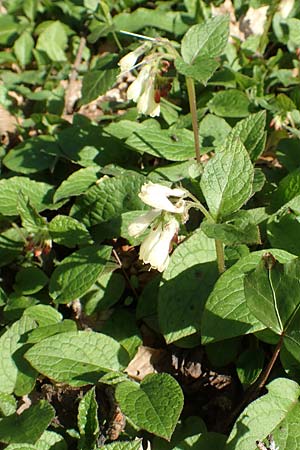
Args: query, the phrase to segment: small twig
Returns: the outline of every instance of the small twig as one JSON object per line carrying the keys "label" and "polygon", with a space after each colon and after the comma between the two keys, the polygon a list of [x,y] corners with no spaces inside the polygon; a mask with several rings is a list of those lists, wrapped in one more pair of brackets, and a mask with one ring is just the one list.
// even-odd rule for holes
{"label": "small twig", "polygon": [[71,114],[73,111],[74,104],[74,100],[72,98],[72,94],[74,89],[79,67],[81,63],[82,57],[83,52],[85,47],[86,41],[85,37],[81,37],[78,49],[74,63],[72,67],[72,68],[69,79],[69,84],[66,90],[65,97],[65,109],[64,113],[67,114]]}
{"label": "small twig", "polygon": [[124,275],[129,286],[132,291],[133,295],[134,295],[135,299],[138,299],[138,295],[135,289],[132,285],[128,276],[128,275],[123,267],[122,262],[119,257],[115,249],[113,249],[113,254],[118,264]]}

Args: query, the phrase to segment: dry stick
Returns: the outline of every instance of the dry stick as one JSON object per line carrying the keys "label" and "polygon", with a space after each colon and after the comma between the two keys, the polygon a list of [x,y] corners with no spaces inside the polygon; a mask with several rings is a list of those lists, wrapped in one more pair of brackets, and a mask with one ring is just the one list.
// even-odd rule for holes
{"label": "dry stick", "polygon": [[128,276],[126,272],[123,267],[122,263],[115,249],[113,249],[113,254],[115,258],[125,277],[129,286],[132,291],[135,298],[136,299],[138,299],[138,295],[135,289],[132,285]]}
{"label": "dry stick", "polygon": [[72,99],[72,93],[75,88],[75,83],[77,76],[78,70],[81,63],[82,57],[83,52],[85,47],[86,41],[85,37],[81,37],[78,49],[74,63],[72,67],[71,73],[69,79],[69,84],[66,90],[65,97],[65,109],[64,114],[71,114],[73,111],[74,102]]}
{"label": "dry stick", "polygon": [[261,390],[265,385],[267,381],[271,371],[279,355],[283,342],[284,334],[281,334],[280,338],[272,356],[268,364],[261,374],[256,383],[248,389],[244,398],[240,405],[236,408],[230,416],[226,426],[229,427],[231,424],[248,404],[257,398]]}

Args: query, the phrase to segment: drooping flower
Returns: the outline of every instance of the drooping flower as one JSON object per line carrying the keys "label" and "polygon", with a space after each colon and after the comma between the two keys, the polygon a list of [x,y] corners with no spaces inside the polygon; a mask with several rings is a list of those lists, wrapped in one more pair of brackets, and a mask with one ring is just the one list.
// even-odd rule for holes
{"label": "drooping flower", "polygon": [[127,91],[127,96],[128,100],[132,100],[136,102],[138,101],[144,90],[147,82],[149,78],[151,70],[151,66],[149,65],[144,65],[136,78],[129,87]]}
{"label": "drooping flower", "polygon": [[137,103],[137,108],[139,112],[146,115],[150,115],[150,117],[155,117],[160,115],[160,103],[155,101],[155,87],[154,89],[155,78],[151,76],[146,85],[143,92],[140,96]]}
{"label": "drooping flower", "polygon": [[150,264],[152,268],[156,269],[161,272],[165,270],[169,262],[169,251],[171,242],[174,237],[178,231],[179,227],[179,223],[173,216],[167,223],[159,222],[159,224],[151,230],[149,234],[146,238],[141,245],[140,250],[140,257],[146,264]]}
{"label": "drooping flower", "polygon": [[157,216],[161,214],[161,210],[157,209],[155,209],[147,212],[147,213],[140,216],[128,226],[128,232],[130,236],[135,237],[136,237],[143,233],[150,225]]}
{"label": "drooping flower", "polygon": [[127,72],[131,71],[134,67],[139,57],[145,53],[150,47],[151,49],[151,44],[150,42],[146,42],[140,46],[135,49],[135,50],[130,52],[123,57],[122,57],[118,63],[119,67],[120,65],[121,72]]}
{"label": "drooping flower", "polygon": [[169,262],[169,253],[172,241],[179,229],[180,220],[183,224],[187,219],[187,210],[186,203],[183,197],[186,195],[186,191],[178,188],[173,189],[156,183],[149,182],[142,186],[139,196],[144,203],[154,208],[136,219],[129,225],[128,229],[129,235],[135,237],[141,234],[151,225],[151,229],[148,235],[142,243],[140,249],[140,257],[144,263],[148,264],[159,271],[163,271],[167,266]]}
{"label": "drooping flower", "polygon": [[[181,189],[177,188],[173,189],[156,183],[149,182],[149,183],[143,185],[139,194],[139,196],[143,202],[152,207],[156,209],[163,210],[168,212],[180,214],[184,213],[185,207],[185,203],[183,199],[185,192]],[[169,197],[179,198],[175,204],[170,201]]]}

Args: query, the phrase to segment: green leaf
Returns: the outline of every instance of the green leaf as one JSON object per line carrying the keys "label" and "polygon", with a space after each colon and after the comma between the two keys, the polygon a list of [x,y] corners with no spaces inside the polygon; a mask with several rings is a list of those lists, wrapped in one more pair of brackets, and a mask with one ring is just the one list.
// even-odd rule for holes
{"label": "green leaf", "polygon": [[136,32],[145,28],[146,27],[152,27],[164,30],[173,34],[182,35],[188,28],[188,24],[183,20],[188,18],[185,15],[178,11],[167,11],[159,9],[139,8],[129,13],[125,12],[118,14],[113,17],[113,22],[117,30],[124,30],[132,32]]}
{"label": "green leaf", "polygon": [[62,314],[52,307],[48,305],[39,304],[37,305],[31,306],[27,308],[24,312],[24,316],[28,317],[32,319],[36,322],[37,322],[39,326],[45,326],[58,323],[62,320]]}
{"label": "green leaf", "polygon": [[8,416],[14,414],[17,408],[17,404],[16,400],[14,396],[6,393],[0,392],[0,416]]}
{"label": "green leaf", "polygon": [[24,195],[21,190],[19,194],[17,208],[22,221],[22,226],[29,232],[34,233],[38,233],[44,230],[47,234],[47,224],[46,219],[41,216],[37,213],[36,209],[32,207],[29,197]]}
{"label": "green leaf", "polygon": [[22,177],[12,177],[12,178],[0,180],[0,213],[6,216],[11,216],[18,215],[18,208],[17,208],[20,192],[21,192],[26,196],[30,198],[30,203],[37,211],[41,211],[47,208],[52,201],[53,189],[51,185],[41,182],[37,182],[28,178]]}
{"label": "green leaf", "polygon": [[278,213],[278,215],[271,217],[267,225],[267,229],[268,239],[272,246],[285,249],[285,250],[297,255],[300,253],[300,242],[298,238],[300,229],[299,217],[298,213],[295,214],[292,209],[286,208],[286,211],[282,211]]}
{"label": "green leaf", "polygon": [[118,402],[123,413],[138,427],[156,435],[169,440],[174,430],[178,419],[183,407],[183,395],[180,387],[173,377],[168,374],[164,373],[162,374],[152,374],[145,377],[140,385],[133,382],[125,382],[118,385],[115,393],[117,402]]}
{"label": "green leaf", "polygon": [[[271,433],[275,439],[276,445],[280,445],[280,448],[289,448],[285,444],[292,441],[292,447],[295,448],[294,435],[290,434],[292,428],[297,422],[300,411],[298,398],[300,393],[299,385],[294,381],[282,378],[278,378],[267,385],[268,393],[250,404],[241,414],[234,425],[229,437],[227,441],[226,450],[254,450],[256,440],[263,440]],[[296,428],[296,437],[298,434],[298,428]]]}
{"label": "green leaf", "polygon": [[116,83],[116,79],[119,71],[118,67],[114,69],[103,70],[96,70],[90,71],[85,74],[83,79],[82,92],[82,97],[80,100],[80,104],[83,105],[87,104],[104,94]]}
{"label": "green leaf", "polygon": [[287,203],[295,197],[300,194],[300,168],[296,169],[282,179],[279,184],[278,187],[273,194],[271,198],[271,206],[273,211],[277,210],[282,206]]}
{"label": "green leaf", "polygon": [[211,214],[217,219],[228,215],[238,210],[249,198],[252,192],[252,186],[254,174],[254,170],[251,161],[247,152],[241,141],[237,139],[228,146],[226,141],[223,148],[215,156],[209,160],[204,169],[200,185]]}
{"label": "green leaf", "polygon": [[3,14],[0,18],[0,45],[6,46],[10,46],[18,32],[18,28],[19,26],[12,15],[7,14]]}
{"label": "green leaf", "polygon": [[212,76],[216,70],[219,66],[219,62],[213,59],[206,56],[199,56],[193,61],[192,65],[185,62],[180,58],[175,59],[175,66],[179,73],[186,76],[194,79],[200,82],[206,86],[207,82]]}
{"label": "green leaf", "polygon": [[67,61],[65,50],[67,43],[67,35],[64,26],[59,20],[49,23],[40,34],[36,45],[36,49],[44,51],[50,59],[51,61],[58,62],[62,62]]}
{"label": "green leaf", "polygon": [[17,58],[21,66],[24,67],[29,63],[30,63],[32,55],[32,50],[34,46],[34,41],[31,35],[28,31],[24,31],[16,41],[15,40],[14,47],[14,51]]}
{"label": "green leaf", "polygon": [[20,269],[16,276],[14,286],[15,291],[21,294],[26,295],[32,294],[40,291],[48,282],[48,278],[42,270],[37,267],[26,267]]}
{"label": "green leaf", "polygon": [[251,214],[246,211],[242,210],[232,216],[232,219],[227,221],[226,223],[219,224],[211,223],[208,221],[203,221],[201,224],[201,229],[209,238],[221,240],[224,244],[229,245],[235,245],[243,243],[248,244],[257,244],[261,242],[260,237],[259,230],[257,226],[253,221]]}
{"label": "green leaf", "polygon": [[60,333],[73,332],[77,332],[77,327],[75,321],[66,319],[66,320],[51,325],[41,326],[30,331],[26,335],[26,343],[34,344],[39,342],[44,339],[55,335]]}
{"label": "green leaf", "polygon": [[143,128],[134,132],[126,141],[126,144],[130,146],[132,149],[141,153],[146,153],[160,158],[164,158],[170,161],[183,161],[194,157],[194,146],[193,133],[185,128],[176,130],[176,141],[172,140],[173,133],[169,130],[162,130],[156,129],[155,132],[151,129],[147,128]]}
{"label": "green leaf", "polygon": [[53,167],[56,157],[60,155],[60,149],[53,136],[41,135],[27,140],[11,149],[3,159],[3,164],[9,169],[15,172],[26,174],[35,173]]}
{"label": "green leaf", "polygon": [[269,253],[263,256],[262,260],[255,270],[247,275],[244,282],[247,304],[252,313],[265,325],[275,333],[284,336],[283,341],[287,348],[297,359],[299,358],[300,338],[299,328],[300,316],[300,285],[299,281],[300,267],[299,258],[287,263],[283,266],[274,260],[273,255]]}
{"label": "green leaf", "polygon": [[95,448],[100,431],[99,423],[97,414],[98,412],[98,406],[95,393],[95,388],[93,388],[88,391],[80,401],[78,409],[78,426],[80,433],[80,438],[78,448],[83,450],[87,449],[91,449]]}
{"label": "green leaf", "polygon": [[52,431],[48,431],[46,430],[38,440],[35,445],[36,450],[67,450],[67,445],[63,437],[59,434]]}
{"label": "green leaf", "polygon": [[110,337],[93,331],[80,331],[74,332],[61,333],[47,338],[33,346],[26,354],[26,358],[37,371],[50,378],[58,382],[67,383],[73,386],[81,386],[97,382],[102,372],[122,370],[128,364],[129,360],[127,352],[123,349],[119,343]]}
{"label": "green leaf", "polygon": [[131,359],[135,356],[139,346],[142,345],[142,340],[140,334],[139,328],[137,327],[135,315],[134,315],[125,308],[119,308],[112,314],[101,329],[101,332],[108,335],[112,337],[122,345],[127,351]]}
{"label": "green leaf", "polygon": [[245,117],[249,115],[250,111],[249,109],[250,105],[250,102],[247,96],[244,92],[234,89],[230,89],[215,93],[212,99],[208,103],[208,105],[210,112],[218,116],[224,117],[235,118]]}
{"label": "green leaf", "polygon": [[17,380],[18,372],[18,368],[14,359],[13,356],[17,350],[21,348],[23,344],[20,340],[20,337],[26,332],[32,329],[36,326],[34,321],[28,317],[24,317],[15,323],[5,332],[0,336],[0,352],[1,356],[0,361],[0,386],[1,392],[10,394],[14,391]]}
{"label": "green leaf", "polygon": [[227,123],[225,119],[215,116],[211,114],[206,114],[200,123],[199,130],[199,135],[202,148],[206,151],[213,150],[217,147],[221,147],[225,140],[231,129],[230,125]]}
{"label": "green leaf", "polygon": [[260,348],[256,348],[254,349],[248,349],[239,355],[236,365],[236,369],[239,379],[243,386],[247,387],[256,381],[258,377],[263,369],[263,367],[265,356],[264,351]]}
{"label": "green leaf", "polygon": [[0,234],[0,267],[7,265],[11,262],[17,258],[22,254],[24,247],[24,240],[20,233],[15,228],[11,228]]}
{"label": "green leaf", "polygon": [[105,246],[97,247],[96,245],[91,247],[83,248],[73,253],[62,261],[52,274],[49,287],[49,293],[56,303],[66,303],[80,297],[88,291],[103,271],[111,253],[111,247]]}
{"label": "green leaf", "polygon": [[145,204],[139,199],[138,194],[146,179],[142,176],[136,173],[127,172],[121,175],[111,178],[102,179],[101,182],[89,189],[84,196],[80,197],[71,211],[71,215],[88,226],[96,225],[118,217],[127,211],[136,210],[141,210],[145,209]]}
{"label": "green leaf", "polygon": [[198,416],[189,416],[177,422],[175,430],[170,441],[166,441],[166,440],[155,436],[152,442],[152,450],[163,450],[182,449],[186,449],[181,444],[188,438],[196,436],[198,438],[200,434],[207,432],[206,426],[203,420]]}
{"label": "green leaf", "polygon": [[212,58],[219,56],[223,53],[228,41],[229,29],[229,17],[226,15],[220,15],[208,20],[204,23],[192,26],[183,37],[181,45],[181,51],[183,59],[187,64],[192,64],[198,56],[204,57],[205,56]]}
{"label": "green leaf", "polygon": [[237,138],[239,138],[247,150],[252,161],[256,161],[257,159],[262,153],[264,149],[266,137],[265,127],[266,123],[266,115],[265,111],[261,111],[250,115],[244,119],[238,122],[227,137],[233,141]]}
{"label": "green leaf", "polygon": [[186,336],[191,335],[200,329],[201,317],[205,301],[212,289],[217,276],[215,247],[214,241],[206,237],[201,230],[197,230],[177,248],[172,255],[169,265],[164,273],[164,277],[159,289],[158,307],[159,325],[168,344]]}
{"label": "green leaf", "polygon": [[138,440],[130,441],[119,441],[108,444],[105,445],[105,450],[138,450],[140,449],[142,444],[140,439],[136,439]]}
{"label": "green leaf", "polygon": [[37,441],[48,426],[55,415],[55,410],[47,401],[42,400],[23,412],[21,415],[15,414],[5,418],[0,421],[0,442],[7,443],[26,443],[33,444]]}
{"label": "green leaf", "polygon": [[99,172],[99,167],[88,167],[76,171],[72,173],[69,177],[65,179],[62,183],[57,189],[54,195],[54,202],[57,202],[62,199],[83,194],[86,190],[96,182],[99,177],[97,176]]}
{"label": "green leaf", "polygon": [[49,224],[49,232],[52,240],[58,244],[66,246],[71,248],[84,245],[91,244],[93,242],[89,233],[84,224],[71,217],[62,215],[56,215]]}
{"label": "green leaf", "polygon": [[114,272],[104,273],[103,275],[99,276],[94,286],[81,298],[81,302],[83,306],[85,314],[90,315],[100,311],[104,311],[110,308],[119,301],[122,294],[125,288],[125,279],[121,274]]}
{"label": "green leaf", "polygon": [[[230,338],[258,331],[263,329],[264,325],[253,316],[247,305],[244,290],[244,278],[246,273],[254,269],[259,262],[263,254],[269,250],[263,250],[258,252],[254,252],[249,255],[242,258],[225,272],[221,275],[207,301],[203,312],[201,330],[203,344]],[[284,263],[295,258],[295,256],[288,253],[283,250],[269,249],[278,261]]]}

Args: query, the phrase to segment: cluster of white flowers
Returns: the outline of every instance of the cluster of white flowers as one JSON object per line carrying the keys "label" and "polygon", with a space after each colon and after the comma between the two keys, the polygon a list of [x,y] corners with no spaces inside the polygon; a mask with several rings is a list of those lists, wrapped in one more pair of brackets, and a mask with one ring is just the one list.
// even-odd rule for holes
{"label": "cluster of white flowers", "polygon": [[[186,203],[183,198],[187,193],[183,190],[178,188],[172,189],[162,185],[150,182],[142,186],[139,196],[143,202],[155,209],[153,209],[142,215],[129,225],[129,235],[135,237],[141,234],[150,226],[150,231],[146,238],[142,243],[140,249],[140,257],[145,264],[150,264],[152,268],[156,269],[161,272],[165,270],[169,262],[169,254],[171,242],[178,233],[180,222],[185,222],[187,218]],[[173,203],[169,197],[176,199]]]}
{"label": "cluster of white flowers", "polygon": [[147,42],[133,51],[124,56],[118,63],[122,72],[127,72],[133,70],[136,66],[141,66],[141,69],[136,78],[127,90],[127,96],[128,100],[132,100],[137,103],[137,108],[140,113],[151,116],[152,117],[159,116],[160,112],[160,103],[155,98],[155,86],[157,74],[159,71],[157,62],[157,58],[152,55],[144,57],[143,61],[140,64],[136,65],[137,59],[151,48],[151,43]]}

